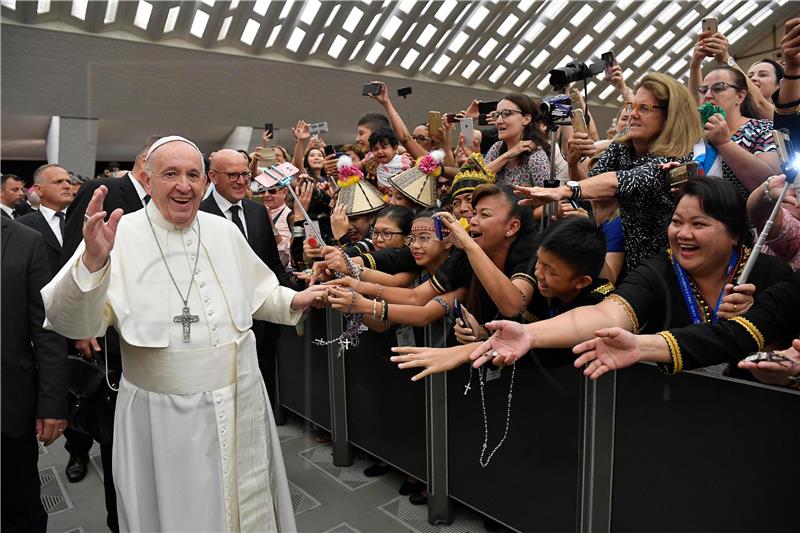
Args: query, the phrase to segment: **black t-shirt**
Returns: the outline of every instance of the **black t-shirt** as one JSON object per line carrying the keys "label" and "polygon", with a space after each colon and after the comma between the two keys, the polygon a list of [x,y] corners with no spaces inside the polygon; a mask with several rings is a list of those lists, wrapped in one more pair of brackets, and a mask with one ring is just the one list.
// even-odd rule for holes
{"label": "black t-shirt", "polygon": [[[630,273],[612,295],[620,296],[627,302],[638,321],[639,332],[647,334],[655,333],[668,329],[692,325],[691,317],[684,301],[678,280],[667,249],[639,266]],[[791,273],[789,267],[774,257],[761,254],[758,258],[748,281],[756,286],[756,297],[765,289],[787,278]],[[750,255],[748,249],[741,255],[734,280]],[[717,302],[707,302],[712,308]]]}

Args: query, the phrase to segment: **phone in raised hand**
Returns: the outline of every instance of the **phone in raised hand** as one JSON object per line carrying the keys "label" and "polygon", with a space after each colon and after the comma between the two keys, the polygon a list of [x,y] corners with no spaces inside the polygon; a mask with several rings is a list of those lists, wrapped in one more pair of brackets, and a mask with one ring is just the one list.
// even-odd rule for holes
{"label": "phone in raised hand", "polygon": [[474,135],[473,118],[469,117],[464,118],[460,119],[460,132],[463,136],[465,145],[471,149],[472,149]]}
{"label": "phone in raised hand", "polygon": [[710,32],[711,35],[718,33],[718,19],[715,17],[709,17],[702,19],[701,26],[701,32]]}

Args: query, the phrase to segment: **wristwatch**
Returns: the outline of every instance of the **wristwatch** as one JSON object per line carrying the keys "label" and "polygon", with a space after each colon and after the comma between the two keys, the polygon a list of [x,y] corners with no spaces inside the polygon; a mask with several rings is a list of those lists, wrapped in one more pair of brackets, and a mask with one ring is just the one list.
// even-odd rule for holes
{"label": "wristwatch", "polygon": [[572,199],[577,200],[581,198],[581,187],[579,182],[570,180],[565,184],[571,189],[572,193]]}
{"label": "wristwatch", "polygon": [[737,64],[733,56],[728,55],[730,56],[727,59],[722,65],[727,65],[728,67],[735,68],[737,67]]}

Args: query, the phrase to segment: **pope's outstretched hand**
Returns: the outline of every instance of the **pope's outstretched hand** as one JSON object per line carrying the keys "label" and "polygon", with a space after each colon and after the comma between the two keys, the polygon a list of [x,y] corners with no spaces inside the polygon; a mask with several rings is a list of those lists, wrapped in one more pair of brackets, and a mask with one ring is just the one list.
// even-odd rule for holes
{"label": "pope's outstretched hand", "polygon": [[125,212],[119,208],[112,213],[107,222],[104,220],[106,213],[103,209],[103,203],[108,191],[106,185],[102,185],[95,190],[86,210],[83,234],[86,249],[82,259],[84,264],[90,272],[96,272],[105,266],[114,244],[118,223]]}

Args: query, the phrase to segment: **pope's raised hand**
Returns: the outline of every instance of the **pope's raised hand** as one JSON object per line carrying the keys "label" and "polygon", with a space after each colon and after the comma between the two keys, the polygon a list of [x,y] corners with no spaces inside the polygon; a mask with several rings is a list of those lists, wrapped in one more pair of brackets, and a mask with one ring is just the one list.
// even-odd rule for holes
{"label": "pope's raised hand", "polygon": [[108,220],[104,221],[106,213],[103,209],[103,203],[108,191],[106,185],[102,185],[95,190],[86,210],[83,231],[83,236],[85,244],[85,251],[83,257],[84,264],[90,272],[95,272],[101,269],[106,263],[114,244],[118,224],[124,212],[119,208],[112,212]]}

